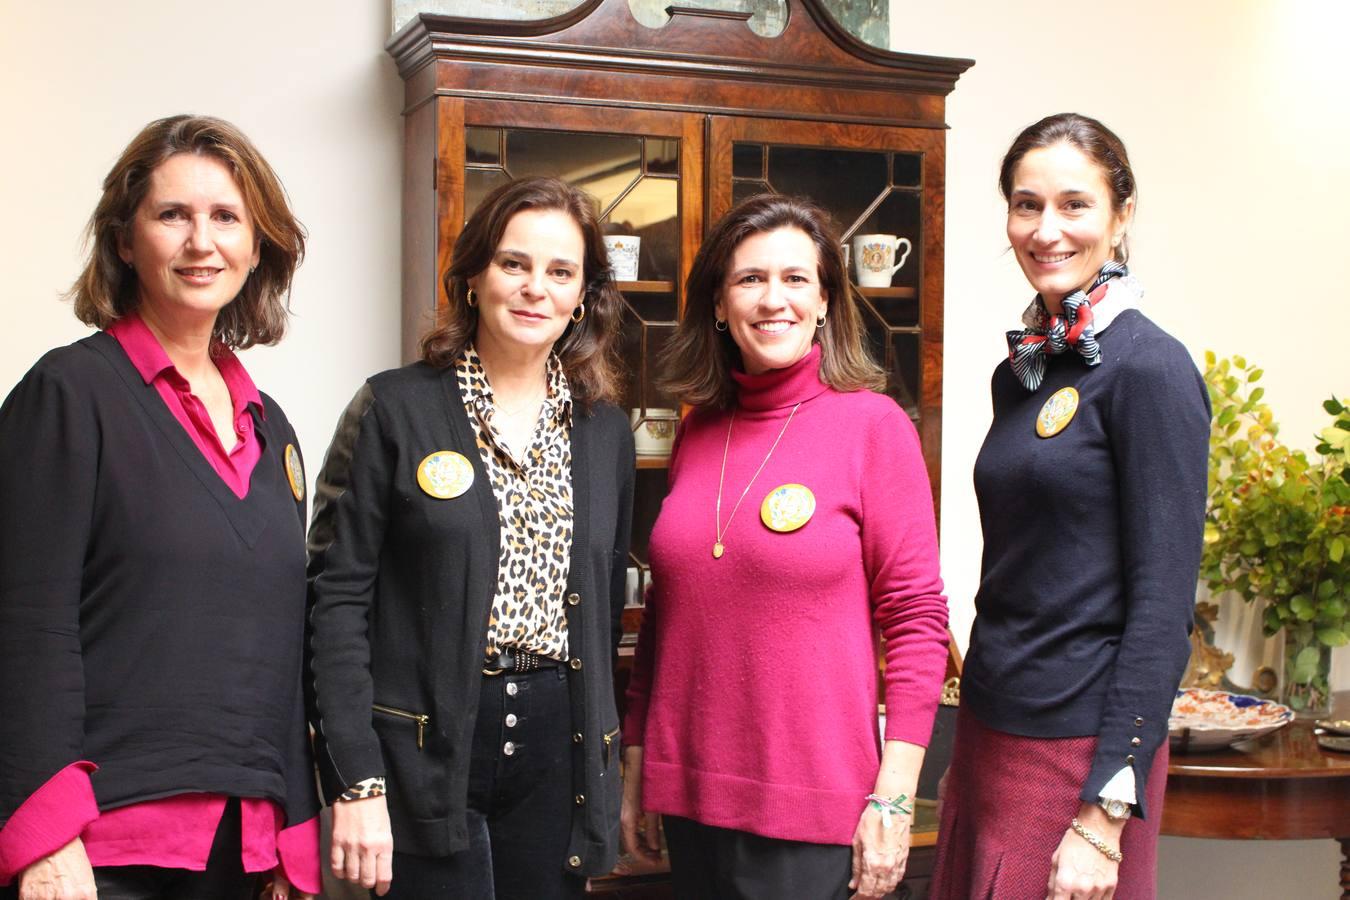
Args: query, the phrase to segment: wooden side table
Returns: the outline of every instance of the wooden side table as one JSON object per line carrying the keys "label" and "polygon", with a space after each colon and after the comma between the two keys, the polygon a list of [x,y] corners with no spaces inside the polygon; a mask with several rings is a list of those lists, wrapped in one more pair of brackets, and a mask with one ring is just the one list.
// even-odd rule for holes
{"label": "wooden side table", "polygon": [[[1163,834],[1187,837],[1231,839],[1337,839],[1342,847],[1342,861],[1339,874],[1342,900],[1350,900],[1350,754],[1326,750],[1317,745],[1311,722],[1299,720],[1268,735],[1223,750],[1172,755],[1169,766],[1169,777],[1161,829]],[[1350,691],[1335,694],[1334,718],[1350,718]]]}

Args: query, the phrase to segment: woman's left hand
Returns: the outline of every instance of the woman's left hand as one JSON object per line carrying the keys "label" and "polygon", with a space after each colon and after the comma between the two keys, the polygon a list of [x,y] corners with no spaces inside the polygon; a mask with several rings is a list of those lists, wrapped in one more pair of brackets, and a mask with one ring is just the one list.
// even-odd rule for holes
{"label": "woman's left hand", "polygon": [[[1046,900],[1112,900],[1117,887],[1119,864],[1108,858],[1069,827],[1052,857]],[[1080,809],[1079,818],[1083,826],[1104,839],[1113,847],[1119,848],[1123,823],[1112,823],[1095,804],[1084,804]]]}
{"label": "woman's left hand", "polygon": [[847,887],[853,891],[852,900],[878,900],[895,889],[905,872],[911,839],[911,816],[900,814],[891,814],[891,828],[886,828],[881,814],[869,803],[862,814],[853,838],[852,847],[852,876]]}
{"label": "woman's left hand", "polygon": [[286,876],[282,867],[278,865],[272,872],[272,879],[266,886],[262,894],[262,900],[314,900],[315,895],[309,894],[294,888]]}

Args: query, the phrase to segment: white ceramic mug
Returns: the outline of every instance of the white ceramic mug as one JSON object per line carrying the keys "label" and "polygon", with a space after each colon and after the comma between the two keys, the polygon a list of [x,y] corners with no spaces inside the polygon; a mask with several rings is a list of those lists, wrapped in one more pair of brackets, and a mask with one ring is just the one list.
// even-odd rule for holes
{"label": "white ceramic mug", "polygon": [[613,276],[616,281],[638,281],[640,236],[632,235],[605,235],[604,240],[610,265],[613,270]]}
{"label": "white ceramic mug", "polygon": [[[894,275],[904,264],[912,248],[911,242],[906,238],[885,234],[866,234],[854,236],[852,243],[852,255],[856,270],[858,284],[863,287],[889,287]],[[903,244],[903,252],[896,263],[896,254]]]}
{"label": "white ceramic mug", "polygon": [[631,409],[630,419],[634,432],[634,439],[636,454],[646,456],[660,456],[669,454],[672,449],[678,416],[674,409],[656,408],[648,408],[644,419],[642,409]]}

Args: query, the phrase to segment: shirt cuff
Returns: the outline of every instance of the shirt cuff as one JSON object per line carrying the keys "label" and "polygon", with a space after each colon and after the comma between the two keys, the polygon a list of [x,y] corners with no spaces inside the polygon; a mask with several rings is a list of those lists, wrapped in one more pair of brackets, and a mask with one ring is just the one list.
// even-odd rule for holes
{"label": "shirt cuff", "polygon": [[386,781],[384,776],[375,776],[361,781],[351,786],[337,799],[342,802],[383,796],[386,792]]}
{"label": "shirt cuff", "polygon": [[301,892],[318,896],[322,889],[322,880],[320,860],[320,836],[319,817],[315,816],[309,820],[281,830],[277,835],[277,852],[279,863],[287,879]]}
{"label": "shirt cuff", "polygon": [[1131,767],[1127,766],[1119,770],[1102,788],[1099,795],[1103,800],[1118,800],[1133,806],[1137,803],[1136,781],[1134,772]]}
{"label": "shirt cuff", "polygon": [[92,762],[80,761],[68,765],[54,775],[23,802],[0,830],[0,886],[7,886],[27,867],[62,848],[80,835],[88,824],[98,818],[99,812],[89,775],[98,769]]}

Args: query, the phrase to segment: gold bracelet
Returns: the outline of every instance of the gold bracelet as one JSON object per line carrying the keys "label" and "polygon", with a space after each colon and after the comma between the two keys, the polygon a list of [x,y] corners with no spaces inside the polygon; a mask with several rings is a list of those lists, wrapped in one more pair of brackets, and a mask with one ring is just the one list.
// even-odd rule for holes
{"label": "gold bracelet", "polygon": [[1123,857],[1120,851],[1113,848],[1101,837],[1084,827],[1076,817],[1071,822],[1072,830],[1110,860],[1118,864],[1122,862]]}

